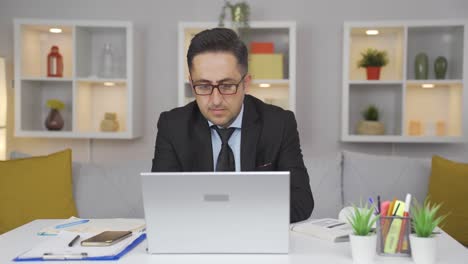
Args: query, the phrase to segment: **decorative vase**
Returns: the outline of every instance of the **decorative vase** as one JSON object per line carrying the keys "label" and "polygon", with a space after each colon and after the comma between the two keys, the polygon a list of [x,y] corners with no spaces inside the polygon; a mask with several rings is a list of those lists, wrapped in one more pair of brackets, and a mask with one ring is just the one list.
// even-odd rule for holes
{"label": "decorative vase", "polygon": [[368,236],[358,236],[354,234],[349,234],[350,240],[351,252],[353,260],[353,263],[358,264],[370,264],[374,263],[374,259],[376,254],[377,239],[377,235],[373,234]]}
{"label": "decorative vase", "polygon": [[428,58],[427,54],[422,52],[423,53],[418,53],[415,58],[415,65],[414,63],[415,71],[415,79],[419,80],[428,79]]}
{"label": "decorative vase", "polygon": [[385,128],[383,123],[382,122],[361,120],[358,125],[357,129],[357,133],[361,135],[383,135],[385,132]]}
{"label": "decorative vase", "polygon": [[49,130],[54,131],[58,131],[62,129],[64,125],[64,121],[60,113],[57,109],[50,109],[49,113],[45,121],[45,127]]}
{"label": "decorative vase", "polygon": [[436,261],[436,256],[437,238],[436,236],[424,238],[422,237],[417,237],[416,234],[411,234],[410,237],[411,252],[413,260],[416,264],[434,264]]}
{"label": "decorative vase", "polygon": [[367,79],[368,80],[379,80],[380,78],[381,67],[369,66],[370,67],[366,67]]}
{"label": "decorative vase", "polygon": [[102,120],[100,125],[101,131],[108,132],[113,132],[118,131],[119,127],[119,124],[117,120],[116,113],[105,112],[104,120]]}
{"label": "decorative vase", "polygon": [[434,71],[436,79],[445,79],[446,74],[447,70],[448,63],[446,58],[442,56],[438,56],[434,62]]}
{"label": "decorative vase", "polygon": [[63,58],[61,54],[59,52],[59,47],[55,45],[51,47],[51,50],[47,57],[47,76],[50,77],[63,77]]}

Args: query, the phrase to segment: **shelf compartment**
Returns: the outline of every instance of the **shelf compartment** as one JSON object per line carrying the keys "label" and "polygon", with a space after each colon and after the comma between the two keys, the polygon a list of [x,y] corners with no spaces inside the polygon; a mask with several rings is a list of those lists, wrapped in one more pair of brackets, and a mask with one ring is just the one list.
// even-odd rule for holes
{"label": "shelf compartment", "polygon": [[435,79],[434,68],[434,61],[438,56],[442,56],[446,57],[448,64],[446,76],[446,79],[462,79],[463,73],[463,62],[464,52],[463,48],[464,38],[464,33],[463,26],[428,26],[424,27],[408,27],[407,76],[408,79],[415,79],[415,73],[414,68],[415,58],[418,53],[423,52],[427,54],[429,63],[428,64],[429,79]]}
{"label": "shelf compartment", "polygon": [[289,76],[289,66],[290,44],[290,38],[289,34],[290,32],[289,28],[258,28],[240,29],[239,31],[241,39],[243,40],[249,50],[250,55],[250,46],[251,42],[270,42],[274,43],[274,54],[283,54],[283,78],[288,80]]}
{"label": "shelf compartment", "polygon": [[348,135],[357,135],[356,131],[359,121],[363,120],[362,115],[362,111],[366,109],[369,105],[375,105],[379,110],[380,121],[384,123],[385,129],[385,135],[397,135],[401,136],[402,132],[402,102],[403,98],[402,93],[402,85],[396,84],[352,84],[349,88],[349,112]]}
{"label": "shelf compartment", "polygon": [[[92,79],[102,78],[125,79],[127,75],[126,71],[127,57],[127,33],[125,27],[92,27],[76,26],[76,57],[77,77]],[[102,72],[103,68],[103,54],[106,43],[110,43],[113,56],[113,72],[111,76],[103,76]]]}
{"label": "shelf compartment", "polygon": [[279,82],[275,83],[268,83],[271,87],[260,87],[260,82],[258,83],[251,83],[250,89],[247,93],[252,95],[266,103],[278,106],[284,109],[289,110],[289,83],[283,83]]}
{"label": "shelf compartment", "polygon": [[[73,71],[73,27],[58,25],[21,25],[19,28],[20,32],[20,36],[21,54],[20,52],[21,70],[22,76],[27,77],[47,77],[47,57],[50,52],[51,47],[55,45],[59,47],[59,51],[63,59],[63,78],[71,78]],[[62,29],[62,33],[50,33],[49,28],[58,28]]]}
{"label": "shelf compartment", "polygon": [[[114,86],[107,86],[102,82],[78,81],[76,87],[76,95],[77,99],[76,110],[76,131],[80,134],[88,133],[90,135],[103,134],[111,136],[112,134],[116,134],[124,132],[128,132],[127,128],[128,108],[128,89],[125,82],[118,82],[114,83]],[[115,132],[101,132],[100,125],[106,112],[112,112],[117,114],[117,120],[119,124],[119,129]]]}
{"label": "shelf compartment", "polygon": [[[23,80],[21,83],[22,88],[20,101],[21,99],[21,130],[26,131],[47,131],[47,133],[62,133],[68,131],[72,131],[73,123],[73,85],[71,81],[29,81]],[[48,131],[44,124],[47,116],[50,110],[45,103],[50,99],[58,99],[65,103],[65,109],[59,110],[64,120],[64,128],[60,131]]]}
{"label": "shelf compartment", "polygon": [[405,109],[405,135],[411,136],[415,138],[427,136],[432,137],[462,137],[462,101],[463,87],[462,83],[450,82],[445,82],[440,81],[434,84],[434,88],[422,88],[422,83],[408,83],[406,88]]}
{"label": "shelf compartment", "polygon": [[[382,80],[390,80],[397,81],[403,79],[403,73],[405,33],[404,27],[354,27],[350,29],[349,63],[349,80],[355,81],[358,80],[366,80],[366,69],[362,68],[358,68],[357,64],[361,57],[361,53],[370,48],[387,51],[389,62],[386,66],[382,67],[380,78]],[[379,30],[379,35],[367,35],[366,31],[370,29]]]}

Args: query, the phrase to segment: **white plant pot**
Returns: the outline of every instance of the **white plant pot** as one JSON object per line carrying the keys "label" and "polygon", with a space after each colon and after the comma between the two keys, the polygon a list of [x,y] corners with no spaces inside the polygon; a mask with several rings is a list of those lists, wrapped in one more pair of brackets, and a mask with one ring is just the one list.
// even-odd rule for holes
{"label": "white plant pot", "polygon": [[418,237],[414,234],[410,234],[410,242],[411,252],[413,260],[416,264],[432,264],[436,263],[436,254],[437,238],[436,236],[428,237],[429,238]]}
{"label": "white plant pot", "polygon": [[350,236],[351,254],[352,252],[353,263],[358,264],[370,264],[374,263],[374,259],[376,254],[376,249],[377,235],[373,234],[369,236],[359,236],[352,234]]}

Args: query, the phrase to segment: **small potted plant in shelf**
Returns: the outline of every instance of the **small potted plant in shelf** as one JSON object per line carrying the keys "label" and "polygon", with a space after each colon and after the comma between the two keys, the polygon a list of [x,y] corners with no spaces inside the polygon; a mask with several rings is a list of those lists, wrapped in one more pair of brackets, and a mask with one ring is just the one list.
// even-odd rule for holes
{"label": "small potted plant in shelf", "polygon": [[62,129],[64,125],[64,121],[60,113],[60,110],[64,108],[64,106],[65,106],[63,102],[57,99],[51,99],[47,101],[47,106],[50,110],[48,115],[45,121],[45,127],[49,130],[54,131],[58,131]]}
{"label": "small potted plant in shelf", "polygon": [[387,65],[389,61],[388,56],[386,51],[381,51],[372,48],[368,48],[365,52],[361,52],[362,59],[358,62],[358,68],[366,68],[367,80],[379,80],[380,78],[381,67]]}
{"label": "small potted plant in shelf", "polygon": [[383,123],[379,121],[379,112],[378,108],[374,105],[370,105],[362,112],[362,116],[364,119],[359,122],[357,129],[357,133],[361,135],[383,135],[385,131],[385,128]]}
{"label": "small potted plant in shelf", "polygon": [[350,243],[352,256],[354,263],[366,264],[370,263],[374,263],[374,258],[376,254],[377,236],[375,232],[373,232],[373,226],[379,216],[374,215],[374,209],[367,202],[364,207],[358,208],[353,205],[354,212],[352,216],[348,218],[348,223],[352,226],[353,232],[350,236]]}
{"label": "small potted plant in shelf", "polygon": [[447,215],[437,216],[437,214],[442,204],[431,203],[427,198],[422,206],[414,199],[412,214],[412,225],[415,233],[410,235],[410,245],[413,259],[416,264],[432,264],[436,262],[436,238],[433,234],[434,229],[445,219]]}

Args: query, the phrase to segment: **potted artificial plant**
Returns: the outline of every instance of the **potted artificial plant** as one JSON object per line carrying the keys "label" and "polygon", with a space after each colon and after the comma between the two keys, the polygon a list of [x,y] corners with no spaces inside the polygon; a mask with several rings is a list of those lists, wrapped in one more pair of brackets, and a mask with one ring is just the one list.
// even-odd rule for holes
{"label": "potted artificial plant", "polygon": [[374,105],[370,105],[362,112],[362,116],[364,119],[359,122],[357,129],[358,134],[365,135],[383,135],[385,131],[385,128],[383,123],[379,121],[379,112],[378,108]]}
{"label": "potted artificial plant", "polygon": [[388,64],[388,56],[386,51],[381,51],[372,48],[368,48],[365,52],[361,52],[362,59],[358,63],[358,68],[366,68],[367,78],[369,80],[379,80],[380,78],[381,67],[382,67]]}
{"label": "potted artificial plant", "polygon": [[61,101],[56,99],[51,99],[47,101],[47,106],[50,110],[49,113],[46,118],[45,123],[45,127],[49,130],[53,131],[57,131],[62,129],[64,125],[64,120],[60,114],[60,110],[64,108],[65,104]]}
{"label": "potted artificial plant", "polygon": [[222,8],[219,17],[219,21],[218,26],[220,27],[224,27],[224,22],[226,15],[225,9],[229,9],[230,10],[231,18],[233,25],[237,27],[243,27],[248,28],[249,26],[250,7],[248,3],[243,1],[244,2],[240,2],[233,4],[232,5],[229,1],[225,1],[225,3]]}
{"label": "potted artificial plant", "polygon": [[356,263],[363,264],[374,263],[373,260],[376,254],[376,249],[377,235],[371,230],[378,217],[373,215],[374,210],[371,206],[366,203],[365,207],[358,208],[355,206],[353,206],[354,212],[352,216],[348,218],[348,223],[352,226],[353,232],[350,236],[350,241],[352,257],[355,264]]}
{"label": "potted artificial plant", "polygon": [[412,225],[415,232],[414,234],[410,234],[410,245],[413,259],[416,264],[432,264],[436,262],[436,238],[433,234],[434,229],[446,218],[446,215],[441,216],[437,216],[437,212],[438,212],[442,204],[430,203],[427,198],[422,206],[414,199],[414,209],[412,209]]}

